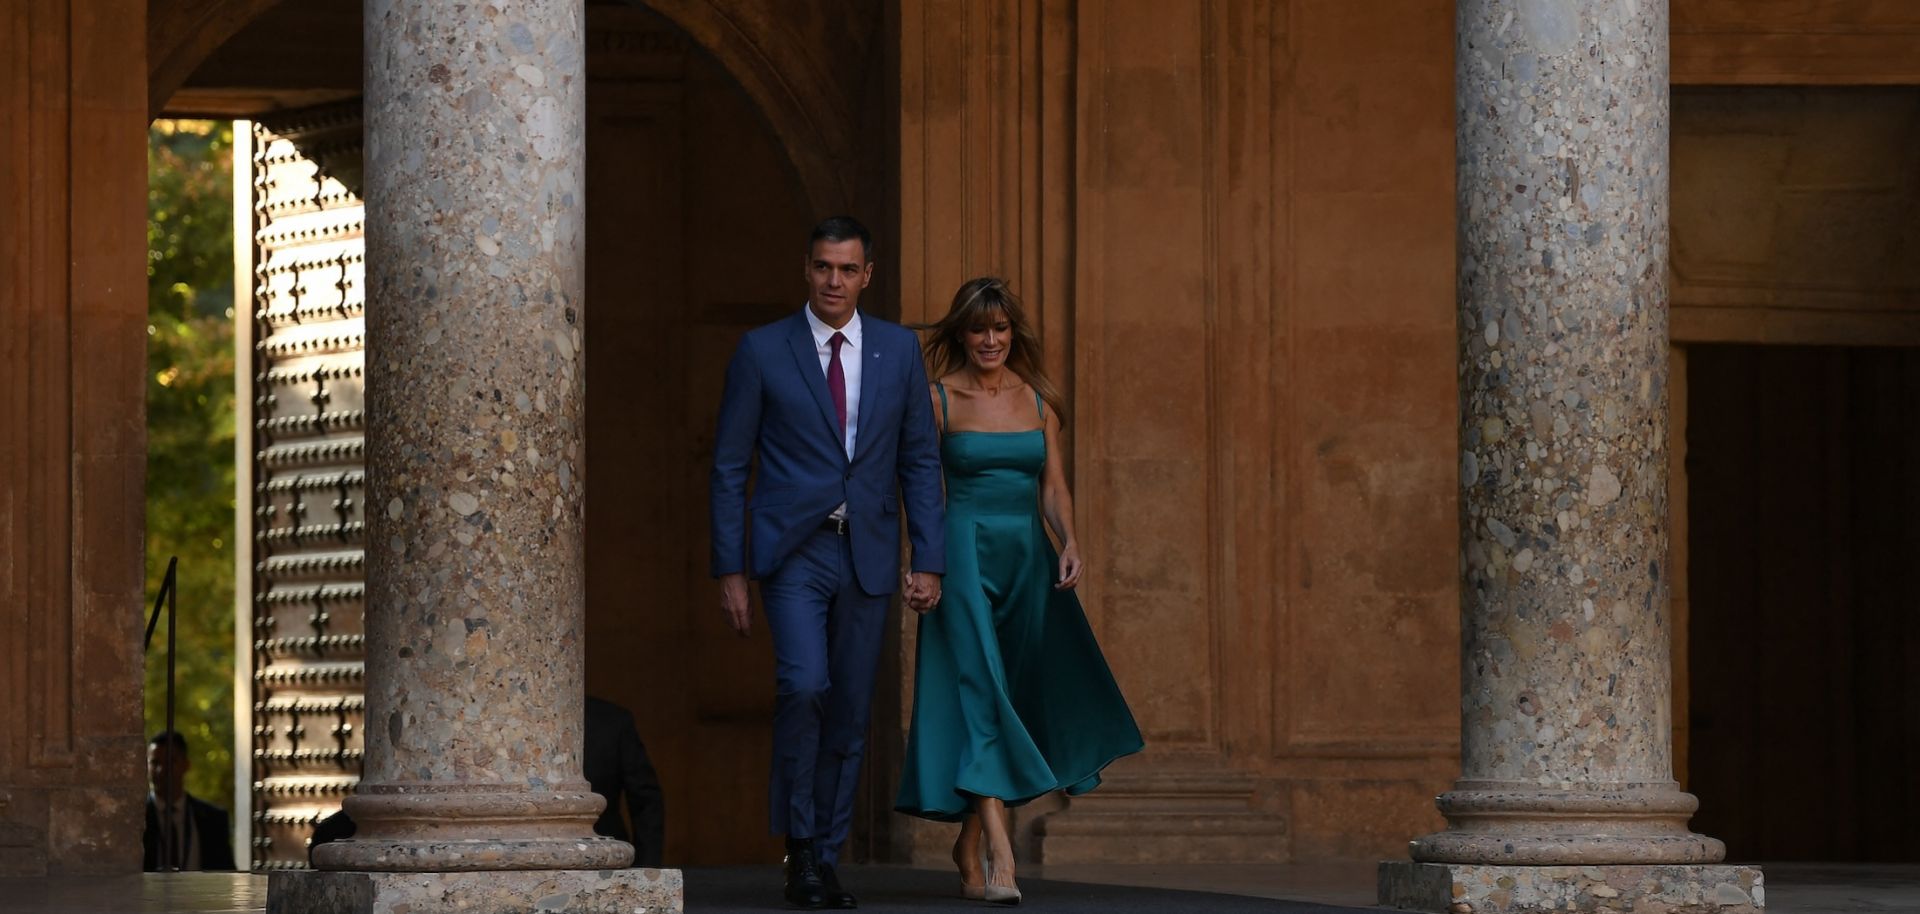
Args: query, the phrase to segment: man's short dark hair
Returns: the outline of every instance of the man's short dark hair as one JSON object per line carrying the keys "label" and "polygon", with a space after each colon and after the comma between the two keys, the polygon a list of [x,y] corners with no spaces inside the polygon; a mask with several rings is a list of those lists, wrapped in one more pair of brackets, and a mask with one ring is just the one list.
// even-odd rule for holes
{"label": "man's short dark hair", "polygon": [[185,736],[176,731],[169,730],[156,733],[149,741],[149,745],[155,747],[165,744],[170,744],[174,749],[183,754],[188,751],[188,744]]}
{"label": "man's short dark hair", "polygon": [[827,218],[814,227],[809,240],[808,249],[810,255],[814,245],[823,240],[834,243],[857,239],[861,242],[864,260],[872,261],[873,243],[871,235],[867,228],[851,216],[840,215]]}

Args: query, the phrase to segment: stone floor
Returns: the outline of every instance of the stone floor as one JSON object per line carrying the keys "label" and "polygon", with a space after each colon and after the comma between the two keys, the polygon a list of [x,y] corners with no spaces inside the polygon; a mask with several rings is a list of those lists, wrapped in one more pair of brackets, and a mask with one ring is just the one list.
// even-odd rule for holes
{"label": "stone floor", "polygon": [[[1063,881],[1117,885],[1140,885],[1312,902],[1349,908],[1372,907],[1375,889],[1373,864],[1303,865],[1066,866],[1049,868],[1036,874]],[[1780,914],[1881,914],[1885,912],[1920,914],[1920,864],[1851,864],[1781,863],[1761,864],[1766,880],[1768,910]]]}
{"label": "stone floor", "polygon": [[[1053,912],[1116,914],[1135,911],[1269,912],[1273,914],[1340,914],[1365,909],[1372,901],[1372,865],[1185,865],[1177,866],[1063,866],[1027,873],[1022,878],[1025,906]],[[0,879],[0,914],[233,914],[263,910],[265,877],[209,874],[99,878]],[[1766,864],[1769,910],[1781,914],[1882,914],[1886,912],[1920,912],[1920,865]],[[848,867],[846,883],[863,894],[863,911],[880,914],[891,911],[979,911],[983,905],[952,898],[953,878],[949,872],[891,867]],[[697,868],[686,873],[689,912],[777,911],[778,870],[768,867]]]}

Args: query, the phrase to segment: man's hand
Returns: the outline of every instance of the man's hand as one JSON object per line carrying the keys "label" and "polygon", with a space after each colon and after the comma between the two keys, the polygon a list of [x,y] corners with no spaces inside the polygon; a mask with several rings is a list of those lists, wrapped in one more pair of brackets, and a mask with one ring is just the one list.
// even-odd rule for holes
{"label": "man's hand", "polygon": [[743,637],[750,635],[751,623],[750,609],[746,575],[739,573],[725,575],[720,578],[721,606],[727,617],[728,624]]}
{"label": "man's hand", "polygon": [[924,614],[932,610],[939,602],[941,595],[941,579],[940,575],[924,572],[914,572],[908,575],[906,597],[907,605],[917,613]]}

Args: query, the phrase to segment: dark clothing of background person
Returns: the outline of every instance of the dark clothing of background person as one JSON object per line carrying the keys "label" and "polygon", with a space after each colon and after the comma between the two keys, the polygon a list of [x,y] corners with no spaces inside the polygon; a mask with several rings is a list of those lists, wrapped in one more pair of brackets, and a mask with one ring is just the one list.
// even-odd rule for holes
{"label": "dark clothing of background person", "polygon": [[313,866],[312,857],[313,849],[325,843],[353,838],[357,830],[356,825],[345,810],[341,809],[322,819],[315,827],[310,837],[307,851],[309,867]]}
{"label": "dark clothing of background person", "polygon": [[[232,848],[228,812],[222,808],[186,794],[184,800],[192,831],[185,838],[187,845],[180,849],[182,860],[196,848],[200,856],[200,869],[204,871],[231,871],[236,869]],[[150,872],[161,870],[160,849],[159,812],[154,797],[149,794],[145,808],[145,827],[143,835],[143,870]]]}
{"label": "dark clothing of background person", "polygon": [[[657,776],[629,711],[613,703],[588,695],[585,704],[583,770],[592,790],[605,798],[608,804],[594,827],[597,834],[628,841],[635,847],[635,867],[658,868],[661,864],[664,836],[664,796]],[[634,832],[630,837],[620,814],[618,801],[624,795]]]}

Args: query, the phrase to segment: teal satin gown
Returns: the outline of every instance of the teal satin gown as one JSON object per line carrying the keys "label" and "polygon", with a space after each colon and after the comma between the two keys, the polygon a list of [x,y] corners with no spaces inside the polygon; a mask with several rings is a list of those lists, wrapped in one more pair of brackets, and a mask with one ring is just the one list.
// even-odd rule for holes
{"label": "teal satin gown", "polygon": [[1043,528],[1038,491],[1047,453],[1044,430],[1018,432],[950,431],[942,440],[946,493],[947,567],[939,606],[919,620],[913,716],[896,810],[933,820],[958,821],[968,813],[969,796],[995,797],[1015,806],[1058,789],[1075,796],[1095,788],[1109,762],[1144,748],[1142,736],[1101,653],[1075,593],[1054,589],[1059,559]]}

